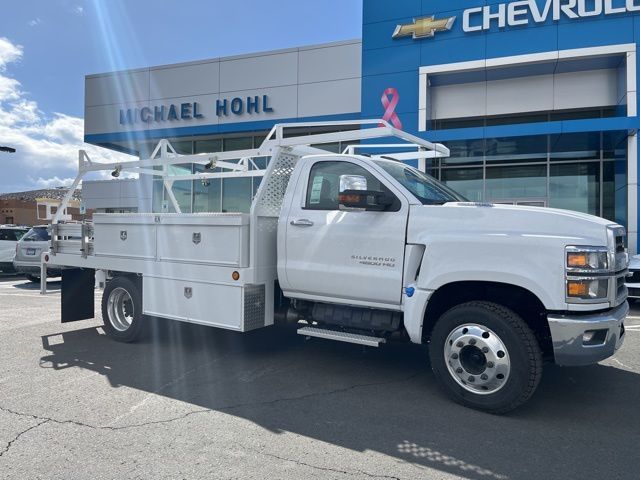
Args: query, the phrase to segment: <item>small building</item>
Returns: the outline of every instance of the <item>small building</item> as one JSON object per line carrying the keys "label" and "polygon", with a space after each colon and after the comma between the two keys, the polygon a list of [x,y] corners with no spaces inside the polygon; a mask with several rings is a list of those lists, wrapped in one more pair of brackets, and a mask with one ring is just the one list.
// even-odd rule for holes
{"label": "small building", "polygon": [[[53,189],[44,189],[12,193],[0,194],[0,224],[33,225],[45,224],[49,223],[57,211],[67,190],[65,187]],[[80,200],[81,190],[76,190],[66,210],[62,215],[65,220],[82,220],[86,217],[81,211]]]}

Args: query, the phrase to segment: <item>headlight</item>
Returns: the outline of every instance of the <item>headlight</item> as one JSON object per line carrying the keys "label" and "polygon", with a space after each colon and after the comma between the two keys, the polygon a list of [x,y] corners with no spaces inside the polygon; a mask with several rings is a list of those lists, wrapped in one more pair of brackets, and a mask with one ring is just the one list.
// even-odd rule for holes
{"label": "headlight", "polygon": [[586,278],[584,279],[568,279],[566,285],[567,285],[567,289],[566,293],[568,298],[588,300],[605,299],[608,297],[608,278]]}
{"label": "headlight", "polygon": [[588,247],[570,246],[566,248],[566,270],[572,272],[589,272],[608,271],[609,267],[609,262],[608,249],[605,247]]}

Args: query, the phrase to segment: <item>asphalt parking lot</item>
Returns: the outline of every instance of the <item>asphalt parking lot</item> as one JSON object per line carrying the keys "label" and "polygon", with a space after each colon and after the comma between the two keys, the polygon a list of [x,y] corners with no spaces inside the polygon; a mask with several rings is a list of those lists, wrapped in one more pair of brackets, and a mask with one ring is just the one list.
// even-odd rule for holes
{"label": "asphalt parking lot", "polygon": [[276,328],[244,334],[170,322],[154,324],[152,338],[136,344],[117,344],[103,335],[100,319],[64,324],[59,323],[59,282],[50,282],[51,293],[40,297],[37,286],[19,278],[0,278],[0,478],[57,478],[61,479],[164,478],[398,478],[537,479],[554,478],[609,479],[638,478],[640,415],[640,308],[635,308],[628,322],[626,343],[616,356],[595,366],[580,368],[547,368],[537,393],[527,405],[504,417],[493,416],[466,409],[448,401],[434,383],[423,347],[398,344],[375,350],[321,340],[306,340],[290,330]]}

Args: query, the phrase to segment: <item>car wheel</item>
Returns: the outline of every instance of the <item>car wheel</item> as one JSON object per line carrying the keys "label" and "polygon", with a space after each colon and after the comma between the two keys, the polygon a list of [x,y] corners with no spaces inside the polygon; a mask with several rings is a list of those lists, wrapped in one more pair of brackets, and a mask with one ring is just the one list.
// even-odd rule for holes
{"label": "car wheel", "polygon": [[429,352],[432,368],[438,382],[457,402],[472,408],[492,413],[501,414],[511,411],[529,399],[536,389],[542,374],[542,354],[534,334],[521,317],[511,310],[501,305],[489,302],[475,301],[462,304],[445,312],[435,325],[431,337]]}
{"label": "car wheel", "polygon": [[122,342],[132,342],[138,339],[141,333],[146,319],[142,312],[142,299],[141,290],[137,281],[126,276],[118,276],[107,282],[102,299],[102,314],[105,332],[114,340]]}
{"label": "car wheel", "polygon": [[32,274],[26,274],[25,276],[28,281],[35,283],[40,283],[40,277]]}

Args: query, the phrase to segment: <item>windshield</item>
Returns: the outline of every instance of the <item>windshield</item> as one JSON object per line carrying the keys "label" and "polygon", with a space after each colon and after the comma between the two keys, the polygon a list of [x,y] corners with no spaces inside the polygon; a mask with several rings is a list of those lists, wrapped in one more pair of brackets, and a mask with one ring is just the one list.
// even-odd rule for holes
{"label": "windshield", "polygon": [[50,236],[47,230],[47,228],[43,227],[33,228],[23,237],[22,241],[50,241]]}
{"label": "windshield", "polygon": [[381,167],[392,176],[408,190],[424,205],[441,205],[448,202],[468,201],[464,197],[442,183],[430,176],[414,168],[400,162],[391,160],[375,160],[375,163]]}

